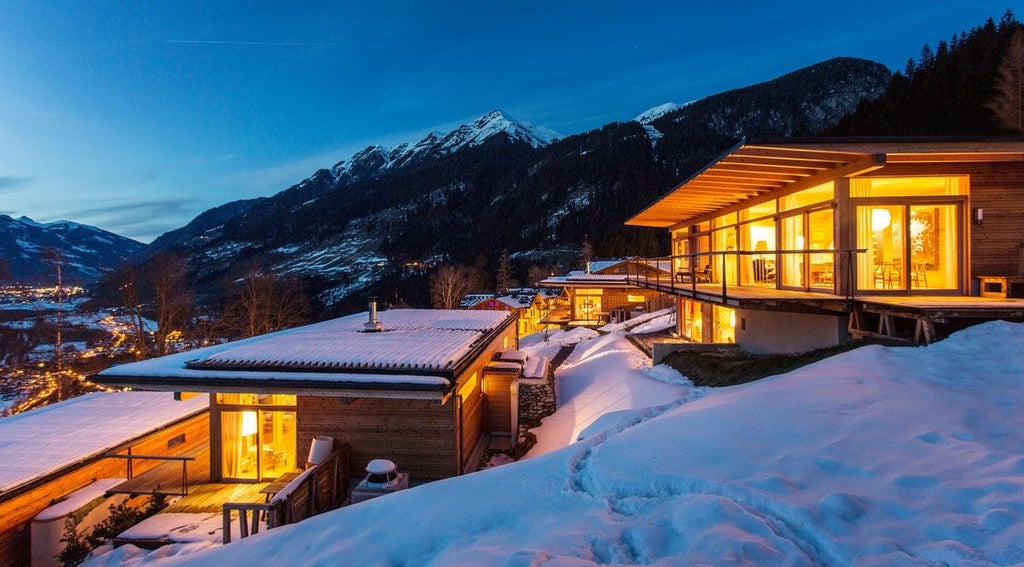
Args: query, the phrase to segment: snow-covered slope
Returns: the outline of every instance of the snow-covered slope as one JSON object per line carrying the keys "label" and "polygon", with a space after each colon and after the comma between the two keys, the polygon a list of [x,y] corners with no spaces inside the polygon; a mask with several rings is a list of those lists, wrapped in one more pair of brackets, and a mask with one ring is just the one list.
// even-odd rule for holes
{"label": "snow-covered slope", "polygon": [[[582,340],[558,377],[575,383],[559,401],[563,432],[581,430],[585,438],[568,447],[512,464],[419,487],[349,507],[205,552],[174,558],[186,548],[169,549],[149,555],[123,547],[99,559],[98,565],[149,563],[251,566],[254,562],[326,565],[340,560],[353,565],[873,565],[1018,565],[1024,562],[1024,362],[1024,325],[994,321],[962,331],[939,343],[920,348],[867,346],[784,375],[730,388],[694,389],[670,369],[644,367],[617,334]],[[573,415],[605,406],[611,410],[582,430]],[[665,392],[675,390],[674,399],[665,403]]]}
{"label": "snow-covered slope", "polygon": [[95,227],[64,220],[48,223],[39,223],[27,217],[14,218],[0,214],[0,282],[7,277],[14,281],[24,283],[55,283],[55,270],[53,264],[40,258],[44,251],[50,249],[59,251],[63,277],[67,282],[90,283],[145,248],[144,244]]}

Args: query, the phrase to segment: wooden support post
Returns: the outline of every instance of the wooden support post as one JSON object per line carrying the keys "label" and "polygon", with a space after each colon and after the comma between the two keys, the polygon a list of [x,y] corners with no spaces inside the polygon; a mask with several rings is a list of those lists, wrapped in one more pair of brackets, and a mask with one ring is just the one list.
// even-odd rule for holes
{"label": "wooden support post", "polygon": [[923,338],[924,345],[931,344],[934,340],[935,336],[934,325],[931,321],[925,318],[918,318],[916,323],[914,343],[921,343]]}

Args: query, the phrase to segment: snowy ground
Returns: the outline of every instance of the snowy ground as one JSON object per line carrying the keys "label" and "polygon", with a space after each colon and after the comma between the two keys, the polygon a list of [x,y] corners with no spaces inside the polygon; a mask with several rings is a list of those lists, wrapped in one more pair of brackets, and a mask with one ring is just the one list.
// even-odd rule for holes
{"label": "snowy ground", "polygon": [[[668,368],[650,369],[616,330],[608,335],[584,337],[560,372],[560,409],[538,431],[543,440],[524,461],[426,485],[343,509],[224,546],[185,556],[173,548],[146,554],[125,547],[101,557],[94,564],[279,564],[568,566],[606,564],[685,565],[699,564],[876,565],[1012,565],[1024,561],[1024,325],[995,322],[965,330],[940,343],[920,348],[864,347],[781,376],[729,388],[698,390]],[[585,439],[562,448],[578,431]]]}

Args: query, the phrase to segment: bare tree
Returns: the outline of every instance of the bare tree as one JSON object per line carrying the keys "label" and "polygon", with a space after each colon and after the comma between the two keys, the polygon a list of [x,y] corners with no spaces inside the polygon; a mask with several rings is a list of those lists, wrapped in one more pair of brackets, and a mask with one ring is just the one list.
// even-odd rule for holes
{"label": "bare tree", "polygon": [[235,281],[229,293],[229,298],[221,319],[221,326],[228,335],[250,337],[302,324],[307,321],[310,308],[308,296],[301,282],[293,278],[280,278],[253,263],[245,269],[242,276]]}
{"label": "bare tree", "polygon": [[142,302],[138,275],[135,266],[127,265],[120,270],[116,279],[120,295],[120,303],[127,320],[128,334],[127,340],[132,344],[132,351],[136,359],[140,360],[146,357],[148,350],[146,338],[145,320],[142,313]]}
{"label": "bare tree", "polygon": [[161,356],[173,351],[170,343],[175,333],[180,331],[184,326],[192,304],[192,296],[187,277],[188,269],[185,260],[179,255],[168,253],[161,253],[154,256],[148,264],[147,279],[153,293],[153,305],[155,312],[156,325],[155,338],[157,355]]}
{"label": "bare tree", "polygon": [[502,294],[515,285],[512,276],[507,249],[503,249],[499,258],[498,270],[496,274],[496,284],[495,291]]}
{"label": "bare tree", "polygon": [[593,258],[594,253],[592,244],[588,236],[584,234],[584,237],[581,248],[581,269],[589,271],[589,265]]}
{"label": "bare tree", "polygon": [[994,98],[988,105],[1000,123],[1016,133],[1024,133],[1024,87],[1024,31],[1017,30],[1010,42],[999,70],[999,75],[996,82],[996,92]]}
{"label": "bare tree", "polygon": [[437,267],[430,276],[430,284],[431,302],[434,308],[441,309],[454,309],[458,307],[461,300],[472,288],[475,279],[473,271],[468,266],[444,264]]}
{"label": "bare tree", "polygon": [[537,286],[539,282],[554,274],[555,267],[550,264],[541,265],[533,264],[528,268],[528,277],[530,285]]}

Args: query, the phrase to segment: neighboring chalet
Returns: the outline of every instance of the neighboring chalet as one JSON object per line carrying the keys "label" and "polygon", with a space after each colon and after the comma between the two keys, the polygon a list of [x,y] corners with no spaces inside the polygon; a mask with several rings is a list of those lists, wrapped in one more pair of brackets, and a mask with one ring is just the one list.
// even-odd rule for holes
{"label": "neighboring chalet", "polygon": [[[125,479],[130,472],[142,473],[164,461],[143,458],[149,456],[167,457],[192,455],[208,445],[209,417],[206,397],[179,401],[168,392],[99,392],[0,419],[0,565],[15,566],[34,564],[56,564],[53,551],[64,532],[63,517],[103,496],[106,488],[121,481],[95,482],[99,479]],[[54,526],[45,526],[50,538],[41,542],[32,521],[45,509],[60,501],[67,512],[53,515]],[[67,498],[74,493],[83,494],[90,486],[103,484],[89,496]],[[129,453],[140,457],[130,460],[111,456],[126,457]]]}
{"label": "neighboring chalet", "polygon": [[541,281],[541,285],[564,288],[568,297],[569,311],[562,323],[571,326],[597,326],[624,320],[637,313],[654,311],[672,305],[671,296],[655,288],[650,288],[639,285],[636,280],[670,281],[670,262],[663,260],[627,259],[600,260],[588,262],[585,270],[570,272],[566,275],[549,277]]}
{"label": "neighboring chalet", "polygon": [[377,312],[373,303],[369,314],[354,315],[252,338],[107,369],[93,379],[102,384],[140,389],[210,393],[211,479],[215,482],[262,482],[304,465],[315,436],[329,436],[351,447],[350,475],[359,475],[371,459],[391,459],[416,482],[445,478],[472,471],[487,439],[484,369],[502,351],[514,351],[518,344],[514,314],[500,311],[430,310],[402,309]]}
{"label": "neighboring chalet", "polygon": [[474,292],[466,295],[460,302],[460,308],[478,310],[499,310],[515,312],[518,316],[518,333],[521,337],[544,330],[551,313],[560,307],[564,291],[560,288],[510,288],[503,294],[480,292]]}
{"label": "neighboring chalet", "polygon": [[874,336],[928,342],[936,337],[936,328],[946,331],[983,319],[1024,319],[1024,263],[1024,141],[909,141],[841,140],[800,143],[741,143],[626,222],[630,225],[664,228],[672,233],[672,279],[657,281],[638,276],[634,283],[676,296],[679,334],[699,342],[738,343],[751,352],[794,352],[837,344],[854,337]]}

